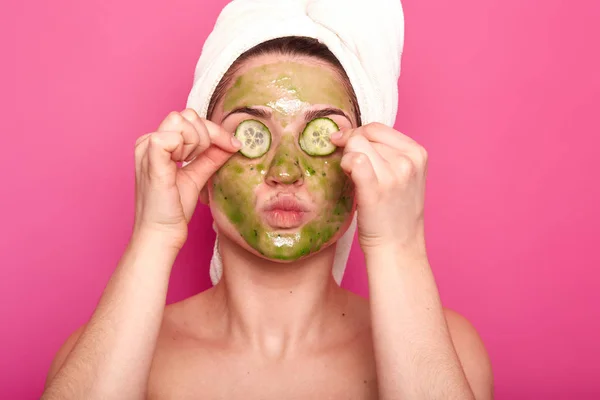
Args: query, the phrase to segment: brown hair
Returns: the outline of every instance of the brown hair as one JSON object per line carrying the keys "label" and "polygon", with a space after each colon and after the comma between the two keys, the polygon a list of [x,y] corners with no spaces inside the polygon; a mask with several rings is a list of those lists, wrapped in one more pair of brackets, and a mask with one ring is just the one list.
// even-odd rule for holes
{"label": "brown hair", "polygon": [[361,126],[360,112],[356,95],[348,77],[342,65],[332,52],[323,44],[314,38],[295,36],[289,36],[270,40],[253,47],[238,57],[225,74],[215,89],[208,106],[207,117],[209,120],[212,115],[216,104],[222,99],[236,72],[240,69],[244,62],[254,57],[269,54],[276,54],[292,56],[302,56],[313,57],[329,64],[338,72],[344,85],[346,90],[349,94],[353,112],[358,126]]}

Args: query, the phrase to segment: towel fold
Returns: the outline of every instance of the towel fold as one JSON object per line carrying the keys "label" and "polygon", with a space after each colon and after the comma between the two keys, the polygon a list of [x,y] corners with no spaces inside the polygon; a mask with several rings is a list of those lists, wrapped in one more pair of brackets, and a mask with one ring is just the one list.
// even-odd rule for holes
{"label": "towel fold", "polygon": [[[357,96],[362,123],[380,122],[392,127],[395,121],[398,101],[397,83],[400,73],[400,65],[404,39],[404,18],[400,0],[234,0],[223,9],[205,43],[194,73],[194,83],[188,98],[187,107],[195,110],[205,119],[212,94],[223,76],[236,59],[246,51],[259,44],[272,39],[291,36],[302,36],[316,39],[325,44],[341,63]],[[336,243],[336,253],[332,272],[337,283],[341,282],[356,228],[356,214],[349,229]],[[222,276],[223,265],[216,238],[209,274],[214,285]]]}

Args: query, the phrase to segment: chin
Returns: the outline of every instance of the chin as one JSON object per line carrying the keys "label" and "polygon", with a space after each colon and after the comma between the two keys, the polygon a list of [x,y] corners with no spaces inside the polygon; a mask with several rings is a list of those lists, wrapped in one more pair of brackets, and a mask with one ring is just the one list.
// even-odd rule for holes
{"label": "chin", "polygon": [[[280,229],[267,226],[261,229],[261,234],[258,239],[241,231],[220,212],[216,209],[213,216],[219,234],[225,236],[232,242],[257,257],[274,262],[285,264],[305,259],[323,251],[335,243],[348,229],[352,221],[351,214],[333,234],[309,230],[310,221],[294,228]],[[318,238],[323,234],[327,234],[326,238]]]}

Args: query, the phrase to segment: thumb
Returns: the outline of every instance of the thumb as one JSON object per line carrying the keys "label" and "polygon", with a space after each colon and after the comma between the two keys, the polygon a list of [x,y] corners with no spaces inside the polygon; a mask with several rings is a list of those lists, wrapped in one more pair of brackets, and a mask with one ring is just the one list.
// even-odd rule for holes
{"label": "thumb", "polygon": [[378,201],[377,196],[378,180],[371,162],[366,154],[359,152],[349,152],[344,154],[340,164],[342,168],[351,178],[355,185],[356,193],[357,205],[359,209],[373,205]]}
{"label": "thumb", "polygon": [[182,205],[186,219],[189,222],[196,207],[200,195],[209,178],[235,153],[223,150],[215,146],[211,146],[207,150],[185,165],[181,169],[178,181],[178,186]]}
{"label": "thumb", "polygon": [[190,162],[186,164],[182,167],[182,171],[192,179],[199,191],[203,188],[209,178],[236,153],[229,152],[215,146],[211,146],[205,151]]}

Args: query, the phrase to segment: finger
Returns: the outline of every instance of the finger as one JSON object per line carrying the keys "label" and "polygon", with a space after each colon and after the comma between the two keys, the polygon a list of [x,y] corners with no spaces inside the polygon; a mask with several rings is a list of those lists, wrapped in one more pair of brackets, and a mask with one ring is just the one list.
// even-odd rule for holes
{"label": "finger", "polygon": [[359,134],[365,137],[372,142],[384,144],[399,150],[407,150],[420,145],[418,143],[409,137],[386,125],[379,123],[373,123],[352,129],[345,129],[340,131],[342,135],[338,137],[334,134],[331,138],[332,143],[338,146],[344,147],[352,136]]}
{"label": "finger", "polygon": [[199,190],[201,190],[212,175],[231,158],[235,154],[214,146],[210,146],[206,151],[190,162],[181,168],[181,171],[187,175],[192,179]]}
{"label": "finger", "polygon": [[[200,146],[193,151],[186,159],[186,161],[192,160],[205,150],[212,144],[215,144],[213,140],[214,133],[210,132],[207,127],[204,120],[200,118],[196,111],[190,108],[187,108],[181,112],[182,116],[191,123],[192,123],[198,133],[202,138],[203,143],[208,142],[209,146]],[[231,145],[231,141],[228,143]]]}
{"label": "finger", "polygon": [[404,153],[398,150],[387,145],[382,144],[375,142],[369,142],[373,148],[380,156],[384,160],[385,160],[390,167],[393,167],[395,164],[399,155],[403,155]]}
{"label": "finger", "polygon": [[242,147],[242,143],[231,133],[226,131],[223,127],[209,120],[203,119],[202,121],[207,129],[211,139],[211,143],[212,143],[223,150],[230,152],[236,152]]}
{"label": "finger", "polygon": [[177,166],[173,161],[181,161],[176,156],[178,153],[180,156],[184,142],[182,134],[178,132],[155,132],[148,137],[147,142],[147,170],[150,177],[163,178],[169,176],[174,177]]}
{"label": "finger", "polygon": [[376,151],[371,143],[362,135],[355,135],[350,138],[343,152],[356,152],[365,154],[368,157],[375,172],[380,181],[383,181],[392,172],[387,161],[383,159],[381,155]]}
{"label": "finger", "polygon": [[181,115],[189,122],[193,125],[199,137],[199,145],[190,152],[185,159],[188,160],[192,159],[200,153],[204,151],[209,147],[212,142],[208,131],[201,119],[196,112],[196,111],[190,108],[187,108],[181,112]]}
{"label": "finger", "polygon": [[[136,141],[134,152],[135,156],[135,203],[136,211],[135,216],[136,220],[140,213],[140,209],[139,196],[142,192],[144,183],[143,174],[144,171],[147,171],[147,146],[148,142],[147,139],[151,134],[149,133],[139,137]],[[137,224],[137,221],[133,223]]]}
{"label": "finger", "polygon": [[348,152],[343,155],[340,165],[345,172],[349,174],[356,188],[357,203],[359,207],[371,206],[377,202],[379,182],[369,157],[366,154],[358,152]]}
{"label": "finger", "polygon": [[190,108],[187,108],[179,114],[194,126],[199,133],[205,134],[209,138],[211,143],[227,151],[236,152],[241,147],[236,147],[233,140],[234,135],[224,130],[223,127],[209,120],[200,118],[196,111]]}
{"label": "finger", "polygon": [[142,168],[142,162],[147,149],[147,140],[151,133],[149,133],[139,137],[136,141],[134,150],[135,162],[135,168],[136,176],[140,176],[141,166]]}
{"label": "finger", "polygon": [[[208,137],[211,144],[221,148],[232,153],[237,152],[243,145],[230,133],[226,131],[220,126],[208,120],[203,119],[199,117],[195,110],[189,108],[182,111],[182,115],[195,126],[196,130],[202,135]],[[201,153],[207,149],[205,148],[201,147],[194,150],[185,160],[189,161],[197,157]]]}
{"label": "finger", "polygon": [[180,160],[184,160],[189,157],[189,155],[199,147],[203,150],[210,146],[210,139],[206,133],[202,134],[197,131],[193,123],[187,120],[181,113],[175,112],[171,112],[162,122],[156,132],[180,132],[183,138],[183,145],[180,150],[180,152],[175,153],[175,159]]}

